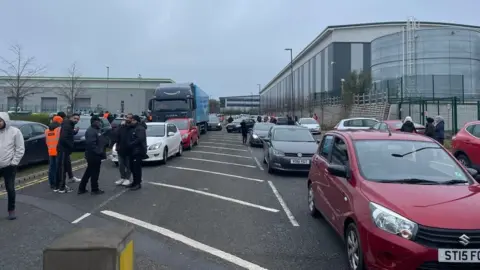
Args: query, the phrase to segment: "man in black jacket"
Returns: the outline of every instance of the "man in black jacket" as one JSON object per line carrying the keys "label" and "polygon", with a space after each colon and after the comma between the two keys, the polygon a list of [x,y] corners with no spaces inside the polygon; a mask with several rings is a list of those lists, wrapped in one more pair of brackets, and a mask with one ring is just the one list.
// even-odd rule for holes
{"label": "man in black jacket", "polygon": [[120,175],[120,179],[115,182],[116,185],[120,185],[127,186],[131,184],[130,178],[131,174],[130,162],[128,154],[128,145],[130,141],[129,134],[129,130],[132,128],[131,125],[133,114],[129,113],[126,117],[123,123],[117,129],[114,137],[115,149],[118,155],[118,159]]}
{"label": "man in black jacket", "polygon": [[78,194],[83,194],[87,192],[86,186],[90,178],[91,193],[95,195],[102,194],[105,192],[99,189],[98,182],[101,166],[102,159],[106,159],[105,149],[107,141],[101,134],[101,120],[98,116],[94,116],[90,119],[91,125],[87,130],[85,134],[85,157],[87,161],[87,167],[81,180],[78,191]]}
{"label": "man in black jacket", "polygon": [[129,134],[129,140],[128,149],[129,149],[128,153],[130,161],[130,166],[132,173],[133,177],[133,181],[128,187],[132,190],[137,190],[141,188],[142,176],[142,162],[147,156],[146,130],[141,120],[140,116],[136,115],[132,116],[131,128]]}
{"label": "man in black jacket", "polygon": [[65,118],[61,126],[60,136],[57,148],[57,170],[56,185],[54,190],[55,192],[64,193],[70,192],[73,190],[66,185],[66,174],[69,169],[70,154],[74,151],[74,142],[75,126],[80,119],[80,115],[75,113],[69,116],[67,120]]}
{"label": "man in black jacket", "polygon": [[[80,182],[80,179],[75,176],[74,176],[71,163],[71,158],[69,154],[68,156],[67,154],[68,158],[64,164],[66,173],[68,174],[69,182],[72,183],[76,182]],[[59,116],[64,120],[66,119],[67,115],[62,111],[61,111],[57,113],[57,116]],[[72,134],[76,135],[77,134],[79,130],[78,128],[74,128],[74,133]]]}

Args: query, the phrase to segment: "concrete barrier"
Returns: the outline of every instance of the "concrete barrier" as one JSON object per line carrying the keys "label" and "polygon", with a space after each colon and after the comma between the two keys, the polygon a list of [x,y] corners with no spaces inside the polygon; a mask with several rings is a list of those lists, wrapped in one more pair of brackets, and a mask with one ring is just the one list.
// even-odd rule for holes
{"label": "concrete barrier", "polygon": [[110,227],[108,228],[84,228],[73,231],[57,239],[48,247],[43,251],[43,270],[50,270],[134,270],[134,249],[132,237],[133,228],[129,227]]}

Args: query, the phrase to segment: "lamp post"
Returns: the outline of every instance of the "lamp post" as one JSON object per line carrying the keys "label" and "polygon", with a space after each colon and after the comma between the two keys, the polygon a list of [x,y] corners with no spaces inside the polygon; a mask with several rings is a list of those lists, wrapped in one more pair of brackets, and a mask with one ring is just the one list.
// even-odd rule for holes
{"label": "lamp post", "polygon": [[110,68],[107,64],[106,68],[107,74],[106,91],[106,110],[108,110],[109,97],[108,88],[109,90],[109,78]]}
{"label": "lamp post", "polygon": [[260,96],[261,88],[261,84],[257,84],[258,88],[259,99],[258,110],[258,114],[261,115],[261,94]]}
{"label": "lamp post", "polygon": [[294,113],[295,114],[294,94],[294,84],[293,67],[293,49],[291,48],[285,48],[285,50],[290,52],[290,67],[291,75],[290,73],[291,79],[291,97],[290,99],[292,111],[292,118]]}

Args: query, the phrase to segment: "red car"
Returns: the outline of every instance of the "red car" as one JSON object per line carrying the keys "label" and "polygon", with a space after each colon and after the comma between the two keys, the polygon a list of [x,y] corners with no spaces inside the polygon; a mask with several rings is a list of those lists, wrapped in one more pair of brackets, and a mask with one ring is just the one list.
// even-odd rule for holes
{"label": "red car", "polygon": [[[400,132],[400,130],[403,124],[403,120],[386,120],[375,124],[372,128],[372,129],[381,130],[385,130],[389,129],[393,132]],[[425,126],[422,125],[417,123],[414,123],[415,128],[419,134],[424,134],[425,130]]]}
{"label": "red car", "polygon": [[193,119],[185,118],[171,118],[166,122],[175,124],[179,130],[181,134],[183,147],[190,150],[192,149],[194,145],[198,145],[199,141],[199,135],[198,128],[194,123]]}
{"label": "red car", "polygon": [[425,270],[436,269],[480,269],[480,215],[475,213],[480,197],[480,186],[473,178],[477,171],[465,168],[453,156],[434,140],[427,137],[406,133],[388,133],[367,131],[332,131],[325,134],[317,152],[313,157],[308,179],[308,193],[309,211],[312,216],[322,216],[343,239],[350,267],[355,270],[373,269]]}
{"label": "red car", "polygon": [[467,122],[462,129],[452,138],[452,152],[457,159],[463,164],[467,167],[470,167],[475,169],[480,170],[480,121]]}

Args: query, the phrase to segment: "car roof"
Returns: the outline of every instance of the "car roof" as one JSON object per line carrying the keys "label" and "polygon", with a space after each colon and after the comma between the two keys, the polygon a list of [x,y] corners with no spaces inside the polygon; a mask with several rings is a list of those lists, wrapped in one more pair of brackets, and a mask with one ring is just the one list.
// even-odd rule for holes
{"label": "car roof", "polygon": [[377,119],[369,117],[353,117],[355,118],[350,118],[342,119],[341,121],[355,120],[364,119],[373,120],[378,121]]}
{"label": "car roof", "polygon": [[167,121],[167,122],[173,120],[189,120],[192,118],[182,117],[179,117],[175,118],[169,118]]}
{"label": "car roof", "polygon": [[168,123],[164,122],[149,122],[145,124],[148,126],[155,126],[159,125],[158,126],[162,125],[166,125]]}
{"label": "car roof", "polygon": [[352,140],[400,140],[415,141],[432,142],[433,140],[431,138],[417,134],[411,133],[397,133],[393,132],[391,133],[385,132],[381,132],[374,130],[358,130],[346,129],[348,130],[336,131],[331,131],[326,133],[325,135],[338,134],[342,134],[348,137]]}
{"label": "car roof", "polygon": [[271,128],[274,129],[293,129],[291,128],[298,129],[307,129],[306,127],[294,125],[275,125]]}
{"label": "car roof", "polygon": [[11,125],[16,126],[21,126],[27,124],[39,124],[44,125],[44,124],[36,122],[31,121],[19,120],[11,120],[10,123]]}

